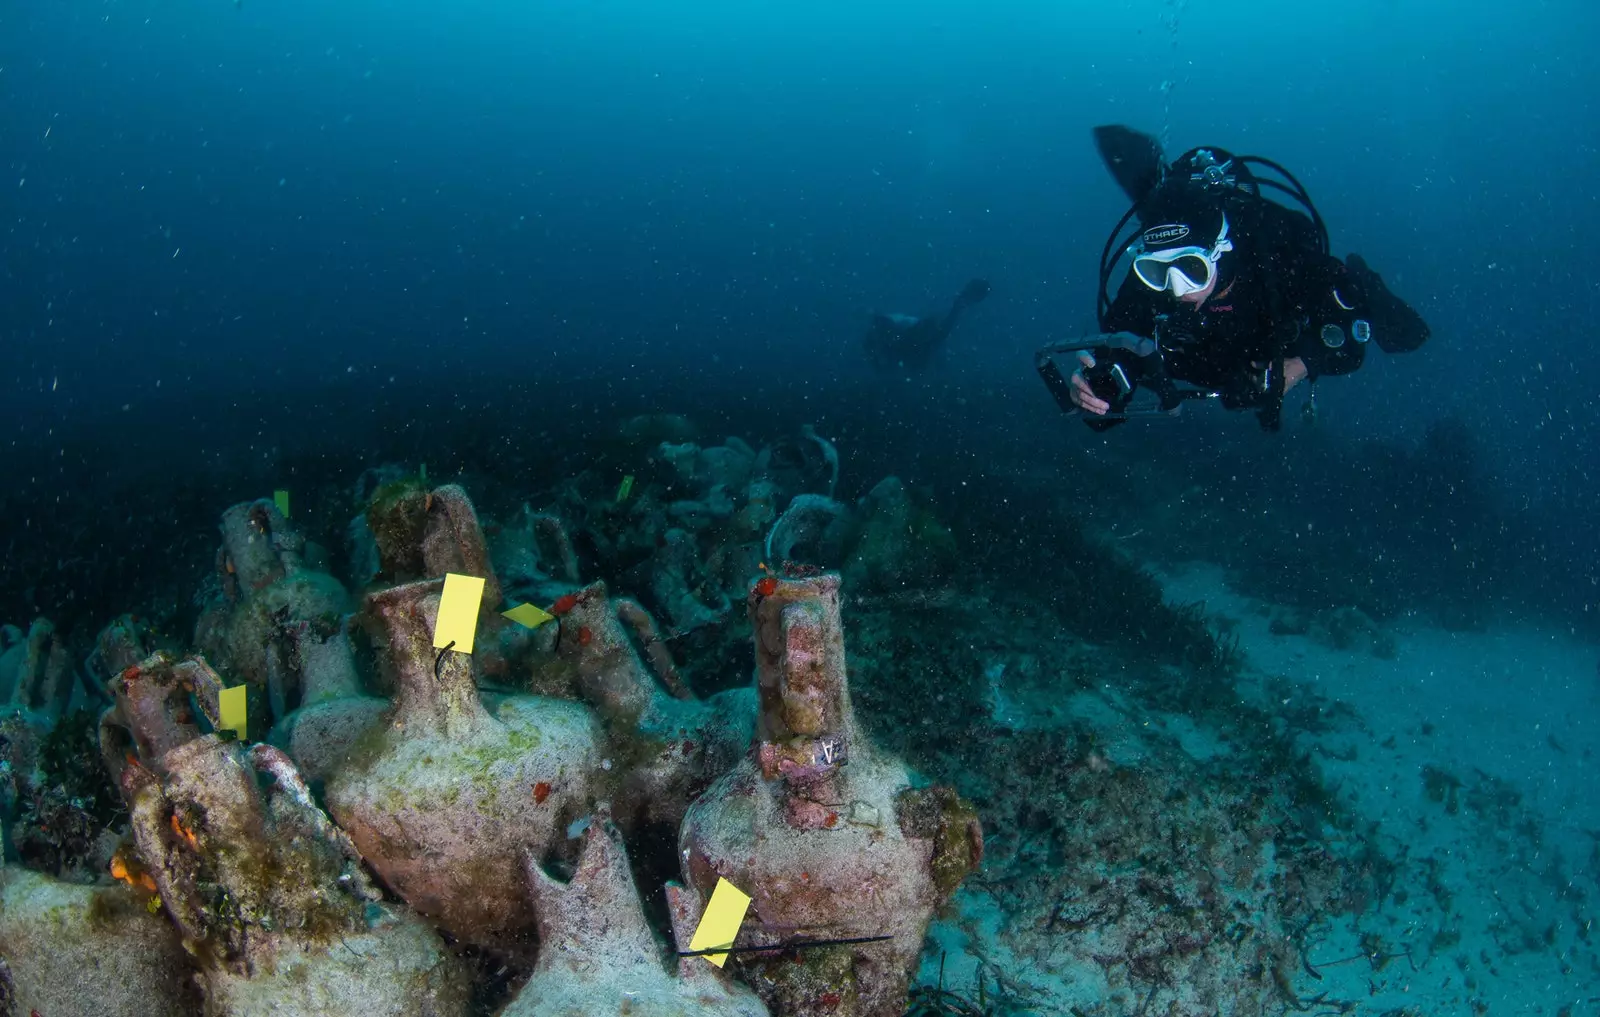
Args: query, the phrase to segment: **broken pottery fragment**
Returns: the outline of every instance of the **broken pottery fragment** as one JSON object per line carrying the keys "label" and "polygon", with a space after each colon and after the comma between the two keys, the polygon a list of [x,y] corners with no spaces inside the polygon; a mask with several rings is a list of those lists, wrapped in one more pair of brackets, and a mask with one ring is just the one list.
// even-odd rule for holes
{"label": "broken pottery fragment", "polygon": [[896,592],[939,584],[928,579],[951,575],[958,555],[955,539],[929,507],[913,496],[899,478],[890,475],[879,482],[856,506],[861,529],[849,550],[843,573],[852,592]]}
{"label": "broken pottery fragment", "polygon": [[601,765],[598,724],[582,704],[533,696],[500,697],[491,713],[479,698],[470,655],[431,648],[442,582],[422,580],[369,595],[367,616],[382,658],[398,689],[393,711],[358,744],[327,784],[327,805],[387,886],[455,937],[475,944],[515,948],[518,936],[532,925],[520,859],[524,851],[541,852],[564,835],[566,823],[590,810]]}
{"label": "broken pottery fragment", "polygon": [[657,626],[642,606],[629,598],[611,600],[603,583],[595,583],[572,596],[563,606],[558,654],[576,669],[578,692],[604,718],[611,755],[627,762],[617,779],[612,806],[620,825],[632,834],[651,824],[676,830],[691,801],[734,763],[747,748],[754,730],[755,694],[748,688],[726,691],[704,701],[692,697],[679,676]]}
{"label": "broken pottery fragment", "polygon": [[285,750],[309,783],[320,785],[346,760],[353,746],[381,721],[390,704],[386,699],[365,694],[355,663],[347,620],[330,634],[304,621],[283,626],[282,635],[285,649],[291,654],[302,677],[302,697],[300,705],[277,722],[267,740]]}
{"label": "broken pottery fragment", "polygon": [[451,572],[485,578],[482,606],[485,611],[497,610],[502,600],[501,588],[492,566],[481,525],[474,507],[463,488],[452,483],[435,489],[429,494],[427,518],[422,535],[422,554],[425,578],[437,578]]}
{"label": "broken pottery fragment", "polygon": [[842,561],[850,537],[857,524],[849,507],[827,496],[812,494],[802,494],[795,497],[773,524],[766,537],[765,548],[766,558],[775,565],[784,561],[795,560],[832,565]]}
{"label": "broken pottery fragment", "polygon": [[53,1017],[179,1017],[195,1012],[188,957],[170,923],[146,906],[151,896],[124,885],[92,886],[63,882],[29,870],[7,866],[0,869],[0,1012],[49,1014]]}
{"label": "broken pottery fragment", "polygon": [[156,640],[149,624],[133,614],[123,614],[104,627],[97,636],[95,651],[91,658],[96,664],[97,678],[108,680],[126,669],[146,659],[156,648]]}
{"label": "broken pottery fragment", "polygon": [[856,726],[848,693],[836,573],[760,582],[750,595],[749,606],[755,632],[759,705],[756,742],[751,752],[690,807],[679,836],[685,875],[694,889],[707,898],[721,876],[753,897],[747,926],[750,946],[791,936],[817,938],[892,937],[887,941],[808,951],[800,961],[744,961],[744,976],[776,1013],[799,1016],[898,1017],[904,1007],[907,985],[933,911],[980,860],[982,840],[975,813],[953,794],[915,790],[901,761],[872,749]]}
{"label": "broken pottery fragment", "polygon": [[840,462],[837,450],[831,442],[817,434],[812,425],[804,425],[798,435],[782,438],[761,451],[754,463],[754,478],[771,482],[781,493],[781,502],[803,493],[820,493],[832,498],[836,491],[840,470]]}
{"label": "broken pottery fragment", "polygon": [[251,737],[264,737],[272,721],[300,704],[305,678],[292,631],[305,625],[326,636],[337,632],[350,608],[348,593],[335,577],[305,565],[305,541],[271,501],[262,500],[233,506],[224,512],[220,528],[223,541],[217,555],[217,578],[221,592],[207,606],[197,624],[195,641],[219,670],[237,683],[247,684]]}
{"label": "broken pottery fragment", "polygon": [[67,707],[73,693],[74,673],[65,644],[49,620],[41,618],[33,622],[24,638],[8,625],[8,631],[18,636],[0,657],[0,715],[20,715],[36,732],[43,733],[53,727]]}
{"label": "broken pottery fragment", "polygon": [[[632,1017],[765,1017],[767,1010],[757,997],[701,958],[683,959],[689,963],[667,963],[659,943],[648,927],[620,833],[603,809],[587,826],[576,871],[569,882],[560,883],[548,875],[532,854],[526,859],[530,891],[536,913],[541,946],[537,966],[516,999],[502,1012],[502,1017],[589,1017],[596,1014],[628,1014]],[[686,950],[691,934],[675,919],[678,949]]]}
{"label": "broken pottery fragment", "polygon": [[495,529],[489,545],[496,573],[501,582],[503,595],[509,603],[524,602],[547,605],[580,581],[577,553],[568,529],[560,517],[551,513],[535,511],[525,503],[511,521]]}
{"label": "broken pottery fragment", "polygon": [[483,531],[475,509],[463,488],[453,483],[429,490],[419,477],[406,477],[382,485],[373,493],[364,516],[378,554],[378,578],[394,583],[439,578],[450,572],[485,578],[483,606],[486,611],[499,607],[502,591],[490,560]]}
{"label": "broken pottery fragment", "polygon": [[695,591],[705,589],[704,564],[701,560],[696,538],[684,529],[673,527],[664,532],[660,548],[653,557],[650,583],[652,600],[659,605],[675,631],[686,632],[710,626],[720,625],[728,616],[732,608],[729,598],[718,590],[709,598]]}

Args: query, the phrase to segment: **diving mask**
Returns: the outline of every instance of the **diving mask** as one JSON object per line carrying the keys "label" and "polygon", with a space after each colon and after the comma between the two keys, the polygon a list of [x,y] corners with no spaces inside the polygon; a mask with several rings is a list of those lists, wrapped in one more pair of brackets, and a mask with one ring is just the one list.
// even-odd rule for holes
{"label": "diving mask", "polygon": [[[1211,247],[1185,246],[1147,250],[1147,239],[1155,230],[1148,231],[1129,251],[1133,256],[1133,272],[1142,283],[1152,290],[1159,292],[1170,290],[1178,298],[1202,290],[1211,285],[1216,273],[1216,265],[1222,254],[1234,249],[1228,234],[1228,224],[1225,214],[1217,241]],[[1172,227],[1157,227],[1163,231]]]}

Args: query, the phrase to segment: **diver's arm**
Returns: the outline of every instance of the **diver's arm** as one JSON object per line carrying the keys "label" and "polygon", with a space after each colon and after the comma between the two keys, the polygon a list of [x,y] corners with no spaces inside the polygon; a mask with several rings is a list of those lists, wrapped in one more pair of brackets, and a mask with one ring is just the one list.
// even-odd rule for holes
{"label": "diver's arm", "polygon": [[1286,383],[1292,386],[1296,380],[1290,370],[1290,364],[1297,361],[1301,364],[1302,376],[1313,380],[1326,375],[1339,375],[1351,373],[1360,368],[1365,360],[1365,345],[1346,338],[1342,346],[1331,348],[1324,344],[1321,337],[1322,327],[1314,323],[1304,331],[1299,344],[1298,356],[1285,361]]}
{"label": "diver's arm", "polygon": [[[1305,376],[1314,381],[1320,376],[1348,374],[1360,368],[1365,360],[1366,344],[1356,338],[1357,324],[1368,313],[1361,287],[1350,277],[1343,262],[1317,251],[1303,254],[1304,261],[1292,275],[1301,283],[1301,291],[1293,302],[1303,322],[1297,340],[1285,352],[1287,356],[1302,363]],[[1286,388],[1295,383],[1286,358],[1285,367]]]}

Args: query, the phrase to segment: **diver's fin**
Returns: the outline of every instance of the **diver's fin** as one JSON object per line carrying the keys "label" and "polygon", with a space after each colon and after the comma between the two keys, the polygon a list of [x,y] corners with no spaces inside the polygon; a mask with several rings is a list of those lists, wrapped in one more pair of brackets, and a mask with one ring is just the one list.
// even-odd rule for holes
{"label": "diver's fin", "polygon": [[1132,202],[1139,203],[1161,182],[1165,171],[1165,159],[1159,142],[1152,136],[1121,125],[1104,125],[1093,128],[1095,143],[1103,161],[1115,180]]}

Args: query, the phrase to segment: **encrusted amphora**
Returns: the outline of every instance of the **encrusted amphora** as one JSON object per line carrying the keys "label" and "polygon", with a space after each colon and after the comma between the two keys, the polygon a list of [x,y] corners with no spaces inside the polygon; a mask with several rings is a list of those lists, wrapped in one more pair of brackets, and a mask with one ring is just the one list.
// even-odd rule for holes
{"label": "encrusted amphora", "polygon": [[612,756],[627,763],[615,775],[611,809],[622,829],[633,836],[649,827],[677,829],[690,802],[737,760],[749,745],[754,726],[754,694],[749,688],[724,691],[704,701],[693,696],[679,675],[663,636],[644,606],[629,598],[611,598],[604,583],[595,583],[556,602],[561,632],[555,643],[560,668],[575,676],[574,692],[593,706],[604,720]]}
{"label": "encrusted amphora", "polygon": [[[668,961],[647,923],[622,837],[604,809],[589,821],[574,875],[564,884],[549,876],[533,855],[526,858],[530,891],[537,915],[541,950],[532,976],[501,1017],[588,1017],[598,1014],[628,1014],[632,1017],[766,1017],[767,1010],[755,995],[698,956]],[[678,950],[687,950],[700,915],[698,899],[680,887],[668,886],[674,940]]]}
{"label": "encrusted amphora", "polygon": [[367,615],[380,661],[391,671],[396,691],[393,710],[363,738],[329,780],[325,796],[330,810],[386,885],[421,913],[463,941],[521,952],[532,924],[521,858],[529,850],[540,853],[564,838],[567,823],[591,810],[601,769],[600,733],[593,714],[581,704],[536,696],[498,696],[490,710],[475,685],[472,656],[452,650],[435,651],[431,644],[443,582],[420,580],[368,595]]}
{"label": "encrusted amphora", "polygon": [[469,988],[465,974],[430,928],[402,908],[386,907],[367,878],[354,845],[315,804],[301,775],[279,749],[199,734],[189,702],[210,696],[224,683],[201,658],[177,663],[159,654],[113,680],[113,690],[136,752],[123,768],[121,780],[137,857],[119,859],[113,868],[152,889],[198,961],[206,1015],[298,1015],[464,1013]]}
{"label": "encrusted amphora", "polygon": [[777,1014],[898,1017],[933,911],[981,861],[982,837],[975,811],[948,789],[912,787],[911,774],[898,759],[873,750],[856,725],[848,692],[837,574],[826,573],[798,578],[765,577],[753,587],[748,602],[756,646],[759,707],[756,740],[748,755],[691,806],[681,828],[680,847],[686,880],[706,898],[723,877],[753,898],[739,946],[775,943],[787,938],[834,939],[889,937],[880,941],[805,951],[800,962],[743,960],[744,976]]}
{"label": "encrusted amphora", "polygon": [[146,907],[149,895],[125,885],[85,885],[66,882],[20,867],[0,864],[0,1013],[93,1017],[189,1017],[195,1012],[189,959],[169,921]]}

